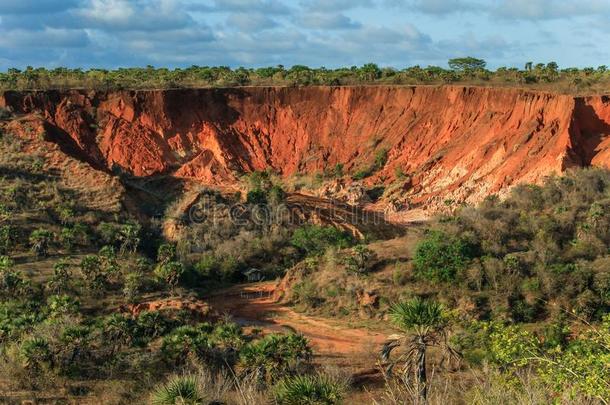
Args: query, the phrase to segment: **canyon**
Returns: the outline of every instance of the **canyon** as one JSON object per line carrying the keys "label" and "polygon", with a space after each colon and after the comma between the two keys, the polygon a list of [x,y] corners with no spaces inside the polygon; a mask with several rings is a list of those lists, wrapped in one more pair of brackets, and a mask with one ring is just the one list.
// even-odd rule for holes
{"label": "canyon", "polygon": [[574,167],[600,166],[610,168],[610,96],[578,97],[517,89],[451,86],[360,86],[356,87],[256,87],[126,91],[69,90],[19,92],[9,91],[0,94],[0,105],[19,116],[36,117],[44,128],[45,140],[56,143],[65,153],[107,173],[120,172],[143,178],[167,175],[194,180],[205,185],[220,187],[235,186],[242,174],[269,168],[284,178],[327,172],[340,164],[347,175],[372,166],[380,152],[387,156],[382,165],[361,181],[364,188],[383,186],[394,191],[381,199],[402,198],[411,207],[420,207],[434,211],[450,203],[477,203],[490,194],[505,195],[512,186],[526,182],[539,183],[547,176],[561,173]]}

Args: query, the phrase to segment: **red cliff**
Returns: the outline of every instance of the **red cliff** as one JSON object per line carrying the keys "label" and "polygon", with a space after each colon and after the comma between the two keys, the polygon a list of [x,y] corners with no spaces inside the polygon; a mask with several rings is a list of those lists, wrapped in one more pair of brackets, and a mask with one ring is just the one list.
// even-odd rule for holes
{"label": "red cliff", "polygon": [[249,88],[103,92],[81,90],[33,92],[6,92],[0,96],[0,106],[8,106],[18,113],[41,113],[51,129],[50,139],[71,144],[71,149],[95,166],[108,169],[117,166],[137,176],[148,176],[163,173],[195,178],[207,184],[220,185],[234,182],[238,173],[271,168],[284,175],[319,172],[342,162],[346,174],[371,165],[378,150],[387,149],[387,164],[365,182],[372,184],[393,182],[400,171],[412,179],[402,191],[414,201],[428,205],[446,199],[475,202],[494,192],[501,192],[520,181],[537,182],[551,173],[559,173],[570,167],[593,165],[610,167],[610,97],[602,96],[580,98],[515,89],[462,87],[376,87]]}

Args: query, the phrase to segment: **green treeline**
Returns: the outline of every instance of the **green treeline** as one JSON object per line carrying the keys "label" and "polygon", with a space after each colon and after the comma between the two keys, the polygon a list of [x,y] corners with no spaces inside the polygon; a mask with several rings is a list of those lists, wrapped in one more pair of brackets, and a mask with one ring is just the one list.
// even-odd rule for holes
{"label": "green treeline", "polygon": [[302,65],[295,65],[289,68],[280,65],[273,67],[247,68],[241,67],[233,69],[226,66],[195,66],[172,69],[149,66],[142,68],[120,68],[112,70],[94,68],[86,70],[79,68],[73,69],[62,67],[52,69],[28,67],[24,70],[12,68],[0,73],[0,89],[9,90],[85,88],[102,89],[153,89],[162,88],[260,86],[268,85],[281,86],[298,86],[321,85],[326,86],[376,84],[410,85],[421,84],[443,84],[458,83],[484,85],[521,85],[567,91],[591,90],[601,86],[605,89],[610,88],[610,73],[605,65],[597,67],[559,69],[557,62],[539,63],[527,62],[522,69],[505,67],[489,71],[484,60],[471,57],[450,59],[447,68],[432,66],[425,67],[413,66],[400,69],[379,66],[373,63],[336,69],[312,68]]}

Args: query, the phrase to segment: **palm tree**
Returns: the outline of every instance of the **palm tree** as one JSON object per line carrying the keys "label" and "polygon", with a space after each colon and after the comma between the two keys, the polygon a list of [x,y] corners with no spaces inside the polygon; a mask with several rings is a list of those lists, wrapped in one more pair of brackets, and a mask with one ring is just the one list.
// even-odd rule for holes
{"label": "palm tree", "polygon": [[[384,344],[381,354],[382,360],[386,365],[386,374],[390,375],[397,364],[402,363],[403,371],[403,380],[407,381],[409,374],[414,373],[417,386],[419,403],[426,403],[427,394],[426,353],[428,347],[440,347],[443,351],[443,362],[446,357],[453,358],[458,358],[460,354],[449,346],[447,336],[449,320],[444,307],[436,302],[417,298],[412,300],[395,304],[390,310],[390,319],[403,333],[390,336],[388,341]],[[391,351],[401,346],[405,347],[405,352],[395,360],[390,360]]]}
{"label": "palm tree", "polygon": [[174,376],[171,378],[164,384],[157,386],[155,390],[151,393],[150,403],[154,405],[174,405],[178,404],[187,405],[203,405],[205,402],[197,380],[194,376],[185,375],[183,376]]}

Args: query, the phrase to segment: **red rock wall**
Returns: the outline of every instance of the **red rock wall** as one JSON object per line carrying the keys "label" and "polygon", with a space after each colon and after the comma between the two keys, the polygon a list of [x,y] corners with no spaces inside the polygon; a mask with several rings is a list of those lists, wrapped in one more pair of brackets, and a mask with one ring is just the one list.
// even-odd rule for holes
{"label": "red rock wall", "polygon": [[573,166],[594,165],[610,167],[610,100],[603,96],[580,98],[514,89],[459,87],[358,87],[254,88],[104,92],[87,91],[7,92],[0,96],[0,106],[11,106],[16,112],[27,113],[38,111],[56,128],[58,141],[68,135],[86,159],[108,168],[117,165],[139,177],[170,172],[180,176],[193,177],[211,185],[234,182],[236,172],[249,171],[271,167],[285,175],[301,172],[313,173],[343,162],[346,173],[372,164],[377,150],[388,149],[388,161],[385,167],[366,182],[393,182],[397,167],[413,178],[412,187],[404,192],[421,201],[447,199],[474,202],[522,181],[540,181],[544,176]]}

